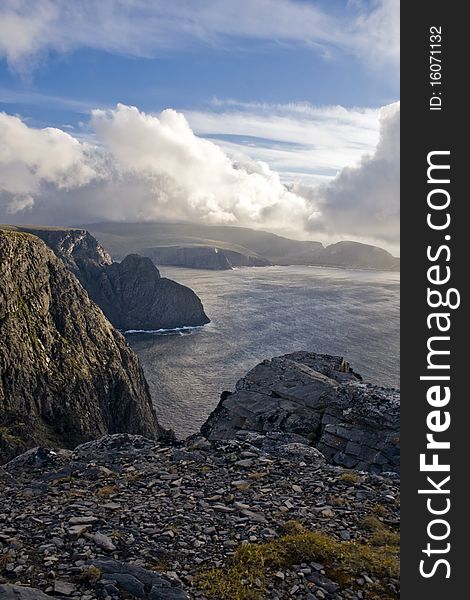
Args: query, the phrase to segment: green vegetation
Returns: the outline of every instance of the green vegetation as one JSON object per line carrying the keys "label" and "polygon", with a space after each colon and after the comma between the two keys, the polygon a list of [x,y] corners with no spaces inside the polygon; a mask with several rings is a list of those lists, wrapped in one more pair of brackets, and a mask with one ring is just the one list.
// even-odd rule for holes
{"label": "green vegetation", "polygon": [[88,583],[95,584],[101,579],[102,573],[100,569],[93,565],[86,567],[78,577],[79,581]]}
{"label": "green vegetation", "polygon": [[[370,586],[371,598],[390,600],[397,597],[388,589],[387,578],[399,578],[399,555],[398,538],[391,531],[389,537],[385,536],[386,527],[381,523],[382,529],[375,530],[371,539],[366,542],[351,541],[341,542],[325,533],[309,531],[305,531],[288,534],[273,541],[261,544],[244,544],[239,547],[227,568],[215,568],[200,572],[196,578],[197,585],[208,597],[223,600],[261,600],[265,595],[265,587],[270,574],[279,569],[287,569],[302,563],[319,562],[325,565],[326,575],[343,587],[355,587],[357,578],[364,572],[381,581]],[[376,535],[380,531],[382,543]]]}
{"label": "green vegetation", "polygon": [[342,474],[338,476],[338,480],[341,481],[349,483],[356,483],[360,481],[361,480],[361,476],[357,473],[353,471],[346,471],[342,473]]}
{"label": "green vegetation", "polygon": [[0,426],[0,442],[2,439],[6,442],[10,444],[15,444],[22,445],[23,443],[21,438],[13,434],[11,428]]}
{"label": "green vegetation", "polygon": [[373,512],[378,515],[384,517],[388,515],[389,514],[389,510],[385,505],[377,503],[378,504],[375,504],[371,507]]}
{"label": "green vegetation", "polygon": [[381,521],[375,516],[371,515],[366,517],[362,520],[362,526],[369,531],[373,533],[369,540],[370,544],[374,546],[398,546],[400,542],[400,535],[398,531],[394,531],[390,529]]}

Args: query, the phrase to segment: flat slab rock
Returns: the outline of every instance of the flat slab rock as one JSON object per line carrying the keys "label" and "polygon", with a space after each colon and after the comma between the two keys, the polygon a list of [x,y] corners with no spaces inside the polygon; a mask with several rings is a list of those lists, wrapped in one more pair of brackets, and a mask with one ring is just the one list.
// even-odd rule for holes
{"label": "flat slab rock", "polygon": [[35,588],[13,585],[6,584],[4,585],[0,584],[0,598],[3,600],[52,600],[52,597],[44,593],[40,590]]}
{"label": "flat slab rock", "polygon": [[189,596],[179,587],[174,587],[168,580],[157,573],[143,568],[137,565],[122,562],[114,560],[93,560],[88,563],[98,569],[102,574],[102,585],[106,586],[106,581],[135,598],[147,598],[150,600],[189,600]]}
{"label": "flat slab rock", "polygon": [[202,433],[210,440],[236,439],[244,432],[253,432],[264,436],[274,432],[296,434],[297,440],[314,447],[322,453],[329,462],[340,466],[379,473],[399,471],[399,447],[400,405],[398,390],[364,383],[360,375],[356,374],[342,357],[303,352],[297,352],[261,362],[238,382],[233,393],[224,392],[219,404],[202,427]]}

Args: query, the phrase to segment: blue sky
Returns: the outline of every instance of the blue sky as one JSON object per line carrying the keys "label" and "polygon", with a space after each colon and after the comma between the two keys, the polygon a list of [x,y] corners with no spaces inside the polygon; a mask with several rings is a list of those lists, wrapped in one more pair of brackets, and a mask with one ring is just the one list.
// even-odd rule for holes
{"label": "blue sky", "polygon": [[[287,47],[274,44],[263,44],[247,41],[242,48],[225,49],[198,44],[191,52],[181,51],[167,52],[159,58],[135,58],[114,55],[94,50],[81,50],[64,55],[54,55],[32,73],[19,74],[4,61],[0,62],[0,95],[2,110],[22,114],[40,125],[78,124],[90,107],[111,106],[119,102],[138,106],[146,111],[158,111],[170,107],[178,109],[210,109],[213,98],[234,98],[240,101],[273,103],[306,102],[316,105],[331,105],[380,107],[398,99],[398,78],[389,78],[368,68],[356,57],[342,54],[329,61],[308,47]],[[52,97],[57,100],[53,105],[47,100]]]}
{"label": "blue sky", "polygon": [[[215,24],[207,23],[205,36],[195,33],[180,38],[178,32],[178,14],[176,10],[169,28],[174,39],[165,43],[152,40],[152,32],[143,31],[142,36],[151,38],[144,48],[131,42],[120,45],[113,38],[100,49],[90,40],[80,38],[68,45],[61,40],[47,45],[47,39],[32,40],[32,48],[22,53],[4,51],[5,60],[0,62],[0,97],[2,109],[31,118],[35,123],[53,125],[74,124],[83,119],[79,112],[92,107],[113,105],[119,102],[136,105],[146,111],[158,111],[168,107],[179,109],[206,109],[214,98],[234,98],[240,101],[273,103],[306,102],[316,105],[330,105],[379,107],[397,100],[399,96],[399,80],[392,56],[379,57],[376,64],[371,63],[369,54],[384,52],[383,48],[357,51],[350,40],[321,40],[321,33],[308,39],[308,27],[304,30],[294,25],[289,34],[287,20],[284,40],[277,27],[266,26],[266,35],[260,35],[255,26],[253,34],[247,34],[242,26],[231,31],[225,26],[220,34]],[[322,2],[274,0],[288,8],[279,18],[288,19],[290,7],[317,8],[328,17],[337,20],[339,28],[377,10],[380,2],[370,1],[357,3],[340,0],[326,0]],[[264,19],[270,20],[268,3],[253,0],[252,5],[259,4],[258,16],[262,30]],[[146,2],[155,8],[155,19],[160,17],[159,2]],[[119,36],[119,18],[115,31],[107,32],[108,37]],[[55,103],[46,102],[53,97]],[[189,5],[195,8],[197,1]]]}
{"label": "blue sky", "polygon": [[[239,165],[254,161],[264,161],[287,186],[323,185],[339,174],[343,168],[359,164],[363,155],[373,154],[379,141],[381,108],[399,100],[399,63],[398,0],[176,0],[170,3],[159,0],[75,0],[5,0],[0,7],[0,110],[10,117],[17,115],[30,132],[53,126],[83,143],[103,145],[89,114],[96,109],[114,110],[118,103],[139,108],[139,112],[157,116],[167,107],[183,113],[194,133],[217,144],[228,157]],[[31,195],[31,200],[15,200],[14,206],[26,206],[15,215],[39,205]],[[6,195],[17,194],[11,182],[4,186]],[[309,202],[316,195],[308,192]]]}

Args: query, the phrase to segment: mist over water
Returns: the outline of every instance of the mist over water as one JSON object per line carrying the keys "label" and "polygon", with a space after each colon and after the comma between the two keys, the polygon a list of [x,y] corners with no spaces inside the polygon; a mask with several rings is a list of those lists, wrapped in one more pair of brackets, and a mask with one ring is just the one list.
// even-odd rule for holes
{"label": "mist over water", "polygon": [[199,295],[212,322],[203,328],[171,333],[149,334],[134,333],[126,337],[140,358],[148,381],[161,425],[173,428],[180,438],[196,432],[216,405],[223,390],[232,390],[237,380],[263,359],[298,350],[343,355],[365,380],[385,386],[399,387],[399,274],[395,273],[298,266],[283,267],[278,266],[266,268],[243,268],[232,271],[207,271],[168,267],[160,268],[162,275],[189,286]]}

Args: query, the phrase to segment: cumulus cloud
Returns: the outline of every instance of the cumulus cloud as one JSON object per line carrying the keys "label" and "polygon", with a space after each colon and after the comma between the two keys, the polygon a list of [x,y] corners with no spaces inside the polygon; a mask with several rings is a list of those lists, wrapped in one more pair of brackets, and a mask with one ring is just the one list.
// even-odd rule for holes
{"label": "cumulus cloud", "polygon": [[341,12],[328,10],[328,2],[305,2],[294,0],[198,0],[196,11],[194,0],[181,0],[177,2],[136,0],[41,0],[3,0],[0,9],[0,55],[4,55],[13,69],[28,70],[51,52],[61,53],[83,48],[90,48],[128,56],[153,57],[165,50],[178,49],[196,43],[215,45],[235,45],[240,38],[305,45],[327,57],[338,51],[356,55],[367,63],[383,66],[398,65],[398,26],[399,0],[352,0],[346,3]]}
{"label": "cumulus cloud", "polygon": [[[289,208],[294,216],[305,209],[305,200],[289,192],[281,182],[278,174],[270,170],[266,164],[258,166],[258,170],[237,169],[223,151],[211,141],[196,137],[183,114],[170,109],[163,111],[159,117],[142,113],[137,108],[119,105],[115,110],[93,112],[92,123],[96,133],[116,162],[121,172],[137,176],[147,181],[153,193],[146,206],[149,216],[156,217],[163,208],[168,216],[190,218],[212,223],[247,224],[251,222],[260,223],[266,216],[266,209],[276,212]],[[272,225],[267,218],[267,226]]]}
{"label": "cumulus cloud", "polygon": [[13,213],[32,207],[34,194],[39,192],[43,184],[50,183],[60,189],[69,189],[86,185],[96,176],[88,150],[87,144],[80,143],[73,137],[59,129],[53,128],[38,129],[30,128],[18,117],[0,113],[0,188],[9,213]]}
{"label": "cumulus cloud", "polygon": [[34,129],[18,117],[0,114],[0,220],[13,221],[64,225],[102,220],[140,221],[147,220],[204,222],[211,224],[229,224],[265,229],[297,237],[330,240],[344,238],[374,240],[391,245],[396,244],[398,233],[398,151],[399,109],[397,104],[382,109],[380,139],[375,152],[365,156],[353,167],[346,167],[328,184],[314,187],[299,183],[285,184],[277,173],[265,162],[248,158],[234,162],[220,146],[195,134],[184,115],[169,108],[158,115],[145,114],[134,107],[119,105],[114,109],[92,111],[91,122],[93,143],[78,139],[58,129]]}
{"label": "cumulus cloud", "polygon": [[314,232],[324,232],[330,235],[336,235],[339,231],[344,236],[355,239],[368,239],[376,240],[396,250],[398,246],[399,232],[400,163],[399,159],[400,145],[400,107],[398,102],[381,109],[380,120],[380,138],[374,153],[365,155],[357,165],[344,167],[331,182],[312,189],[294,185],[293,190],[307,198],[318,207],[318,212],[307,219],[307,228]]}
{"label": "cumulus cloud", "polygon": [[210,223],[223,223],[275,227],[288,211],[292,230],[300,228],[307,209],[307,200],[285,189],[278,174],[261,162],[238,168],[216,144],[195,135],[184,116],[171,109],[163,111],[160,116],[147,115],[134,107],[119,105],[113,111],[94,110],[91,121],[99,145],[93,146],[57,129],[36,129],[29,127],[17,117],[1,114],[0,186],[2,202],[8,213],[29,209],[28,221],[35,215],[41,220],[64,218],[83,221],[101,219],[137,220],[162,219],[167,220],[186,219]]}

